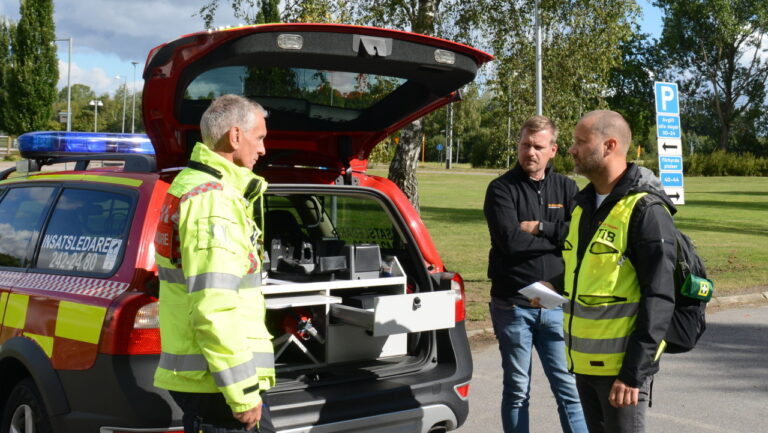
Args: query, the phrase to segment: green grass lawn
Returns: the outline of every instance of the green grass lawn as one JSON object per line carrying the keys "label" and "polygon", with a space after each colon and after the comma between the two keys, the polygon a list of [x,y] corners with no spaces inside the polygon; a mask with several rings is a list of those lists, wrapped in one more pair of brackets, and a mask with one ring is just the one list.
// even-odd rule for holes
{"label": "green grass lawn", "polygon": [[[685,181],[686,204],[681,206],[675,218],[678,227],[693,239],[700,255],[704,258],[710,278],[715,281],[715,294],[719,296],[746,291],[753,288],[768,286],[768,177],[687,177]],[[422,219],[428,228],[446,266],[451,270],[460,272],[466,281],[468,302],[467,310],[470,321],[486,319],[489,285],[486,273],[489,245],[489,235],[482,211],[482,206],[487,185],[502,170],[473,170],[467,167],[458,167],[449,172],[432,166],[420,168],[418,175]],[[376,167],[370,173],[386,176],[386,167]],[[577,180],[581,188],[588,182],[580,176]]]}

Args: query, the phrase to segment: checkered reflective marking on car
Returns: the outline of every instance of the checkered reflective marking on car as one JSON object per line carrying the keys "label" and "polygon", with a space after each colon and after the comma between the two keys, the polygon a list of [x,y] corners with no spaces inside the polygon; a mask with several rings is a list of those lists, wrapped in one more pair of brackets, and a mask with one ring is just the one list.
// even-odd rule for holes
{"label": "checkered reflective marking on car", "polygon": [[128,283],[119,282],[93,278],[31,273],[26,276],[14,285],[19,288],[43,290],[96,297],[110,300],[114,299],[122,293],[129,287]]}
{"label": "checkered reflective marking on car", "polygon": [[1,323],[0,344],[13,337],[25,337],[35,341],[50,359],[55,369],[82,369],[89,368],[95,359],[97,352],[107,308],[102,306],[17,293],[11,293],[3,297],[6,304],[6,313]]}

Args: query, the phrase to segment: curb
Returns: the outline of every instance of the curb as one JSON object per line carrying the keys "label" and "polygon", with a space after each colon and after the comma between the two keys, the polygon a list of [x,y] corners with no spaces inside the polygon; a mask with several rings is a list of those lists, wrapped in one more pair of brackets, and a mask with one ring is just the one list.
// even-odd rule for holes
{"label": "curb", "polygon": [[[710,302],[710,305],[720,307],[732,306],[740,304],[768,303],[768,291],[764,292],[720,297],[713,297]],[[493,328],[483,328],[481,329],[468,330],[466,333],[468,337],[485,334],[494,334]]]}

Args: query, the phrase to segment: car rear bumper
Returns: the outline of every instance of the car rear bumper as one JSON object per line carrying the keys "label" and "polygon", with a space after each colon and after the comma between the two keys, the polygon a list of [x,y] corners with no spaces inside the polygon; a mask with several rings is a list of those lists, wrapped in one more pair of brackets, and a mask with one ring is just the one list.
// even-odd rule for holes
{"label": "car rear bumper", "polygon": [[[429,432],[434,425],[444,426],[448,430],[455,429],[465,421],[469,411],[468,402],[456,393],[455,386],[466,383],[471,379],[472,369],[471,355],[462,323],[455,329],[436,331],[437,352],[420,371],[387,377],[376,377],[373,373],[368,379],[343,381],[334,385],[319,384],[300,389],[282,391],[278,388],[269,392],[265,400],[270,404],[276,429],[282,433],[364,432],[369,433],[382,433]],[[157,389],[152,384],[158,356],[114,356],[100,355],[92,368],[85,371],[58,371],[72,411],[50,418],[55,432],[113,433],[118,432],[152,433],[181,431],[181,412],[165,390]]]}

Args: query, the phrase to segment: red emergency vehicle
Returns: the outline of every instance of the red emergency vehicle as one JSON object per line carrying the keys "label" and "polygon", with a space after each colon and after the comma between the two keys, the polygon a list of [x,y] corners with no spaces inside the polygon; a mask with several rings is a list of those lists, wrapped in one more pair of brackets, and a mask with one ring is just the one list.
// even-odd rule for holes
{"label": "red emergency vehicle", "polygon": [[[367,27],[309,24],[273,24],[194,33],[151,50],[144,69],[143,116],[150,142],[138,135],[35,133],[20,138],[25,167],[0,173],[0,432],[91,432],[96,433],[181,431],[180,412],[166,392],[152,386],[160,349],[157,312],[160,306],[153,243],[160,207],[169,185],[199,139],[199,118],[214,97],[233,92],[260,102],[268,111],[267,154],[254,169],[271,183],[264,201],[268,262],[264,276],[269,326],[274,337],[278,384],[267,396],[279,432],[439,432],[455,429],[466,420],[472,364],[464,326],[464,289],[460,275],[447,271],[423,223],[403,193],[390,180],[366,174],[368,156],[377,143],[414,120],[458,98],[458,89],[473,79],[479,67],[493,57],[471,47],[423,35]],[[44,166],[69,163],[60,171],[40,171]]]}

